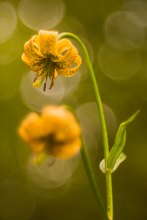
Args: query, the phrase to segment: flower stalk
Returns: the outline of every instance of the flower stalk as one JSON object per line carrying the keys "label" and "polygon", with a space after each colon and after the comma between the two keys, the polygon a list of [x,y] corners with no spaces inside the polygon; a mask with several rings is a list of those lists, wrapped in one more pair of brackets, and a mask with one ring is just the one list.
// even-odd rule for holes
{"label": "flower stalk", "polygon": [[[83,51],[83,55],[87,64],[87,65],[91,79],[93,86],[95,94],[96,102],[98,109],[100,123],[102,131],[102,138],[104,150],[105,166],[107,169],[107,161],[109,154],[109,147],[108,140],[107,131],[104,113],[102,103],[98,86],[95,76],[94,72],[89,56],[87,49],[81,40],[75,35],[71,33],[67,32],[60,34],[60,39],[68,37],[71,38],[76,41],[82,50]],[[106,185],[107,203],[107,212],[108,218],[109,220],[113,220],[113,200],[112,185],[112,181],[111,172],[106,170],[105,176],[106,180]]]}
{"label": "flower stalk", "polygon": [[91,185],[91,187],[95,195],[96,200],[99,208],[101,212],[101,214],[104,220],[108,220],[107,215],[104,204],[103,203],[100,192],[99,191],[93,170],[90,162],[88,156],[87,150],[85,145],[83,142],[83,146],[81,150],[81,154],[83,162],[88,178]]}

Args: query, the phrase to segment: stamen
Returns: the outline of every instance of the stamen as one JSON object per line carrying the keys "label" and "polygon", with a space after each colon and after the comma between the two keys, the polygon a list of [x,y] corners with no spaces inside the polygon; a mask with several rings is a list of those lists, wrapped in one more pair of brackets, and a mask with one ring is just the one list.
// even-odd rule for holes
{"label": "stamen", "polygon": [[47,80],[48,76],[48,74],[47,72],[44,84],[43,91],[47,90],[46,89]]}
{"label": "stamen", "polygon": [[46,89],[46,81],[44,82],[43,91],[47,90]]}
{"label": "stamen", "polygon": [[51,78],[50,79],[51,81],[49,89],[51,89],[53,87],[54,83],[54,76]]}
{"label": "stamen", "polygon": [[37,77],[35,77],[33,81],[33,84],[37,79]]}

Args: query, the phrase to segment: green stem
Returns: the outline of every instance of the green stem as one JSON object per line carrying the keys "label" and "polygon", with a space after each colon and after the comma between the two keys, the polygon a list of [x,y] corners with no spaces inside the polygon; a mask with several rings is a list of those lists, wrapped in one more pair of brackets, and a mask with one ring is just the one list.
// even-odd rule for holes
{"label": "green stem", "polygon": [[95,195],[96,199],[99,209],[101,212],[101,214],[104,220],[108,220],[106,211],[104,206],[103,203],[101,196],[99,192],[99,190],[97,186],[97,184],[94,173],[93,174],[93,170],[90,162],[88,158],[88,155],[87,150],[84,144],[83,143],[82,151],[81,149],[81,154],[83,161],[84,166],[87,173],[88,178],[91,185],[93,191]]}
{"label": "green stem", "polygon": [[111,171],[108,171],[108,173],[107,171],[105,175],[106,179],[106,185],[107,201],[107,212],[108,218],[109,220],[113,220],[113,198],[112,183],[112,178]]}
{"label": "green stem", "polygon": [[[109,149],[107,132],[106,125],[103,108],[101,99],[98,87],[93,69],[89,56],[88,52],[85,46],[81,40],[75,35],[71,33],[66,32],[59,35],[60,40],[62,38],[69,37],[75,40],[81,48],[83,52],[83,55],[87,64],[90,75],[94,90],[96,99],[96,103],[98,108],[99,118],[102,131],[102,138],[104,150],[105,166],[107,169],[107,161],[109,153]],[[106,184],[107,202],[107,212],[109,220],[113,220],[113,209],[112,184],[111,172],[106,172],[105,176],[106,180]]]}

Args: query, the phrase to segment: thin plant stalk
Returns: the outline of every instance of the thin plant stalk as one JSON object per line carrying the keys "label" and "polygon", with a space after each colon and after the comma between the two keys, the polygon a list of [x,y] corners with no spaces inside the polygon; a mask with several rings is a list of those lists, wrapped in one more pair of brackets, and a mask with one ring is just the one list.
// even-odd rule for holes
{"label": "thin plant stalk", "polygon": [[104,220],[108,220],[107,215],[107,213],[104,206],[99,190],[97,184],[94,173],[93,174],[93,170],[90,162],[88,156],[87,149],[84,143],[83,142],[83,146],[81,150],[81,154],[84,166],[90,183],[93,191],[95,195],[98,206],[101,212],[101,214]]}
{"label": "thin plant stalk", "polygon": [[[109,149],[107,131],[106,124],[104,114],[102,103],[101,99],[97,82],[95,76],[94,72],[89,56],[87,49],[81,40],[75,35],[71,33],[67,32],[60,34],[60,38],[64,38],[67,37],[74,39],[78,44],[82,50],[83,51],[83,55],[87,64],[89,72],[93,86],[95,94],[97,107],[98,107],[99,118],[102,131],[102,138],[104,150],[105,166],[107,169],[107,161],[109,153]],[[107,212],[108,218],[109,220],[113,220],[113,200],[112,185],[112,181],[111,172],[110,171],[106,169],[105,177],[106,179],[106,186],[107,204]]]}

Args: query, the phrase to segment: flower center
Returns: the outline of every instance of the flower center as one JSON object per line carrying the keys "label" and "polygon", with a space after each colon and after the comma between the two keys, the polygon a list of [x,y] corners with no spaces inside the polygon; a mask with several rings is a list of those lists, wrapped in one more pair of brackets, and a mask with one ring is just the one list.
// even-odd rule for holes
{"label": "flower center", "polygon": [[62,140],[63,141],[56,140],[56,138],[54,134],[52,134],[54,133],[50,134],[46,136],[38,138],[38,139],[40,142],[44,142],[45,144],[45,148],[46,152],[51,153],[55,146],[56,146],[60,147],[65,145],[66,143],[67,145],[67,142]]}

